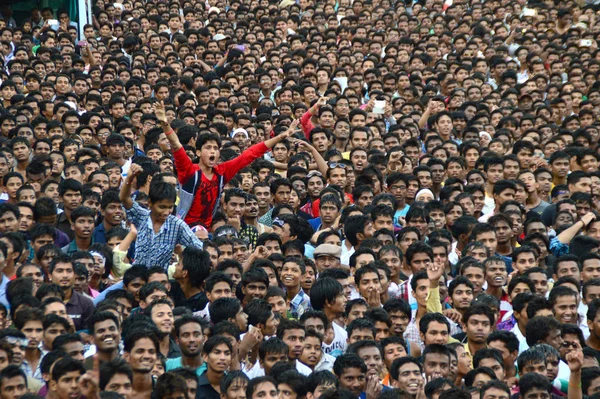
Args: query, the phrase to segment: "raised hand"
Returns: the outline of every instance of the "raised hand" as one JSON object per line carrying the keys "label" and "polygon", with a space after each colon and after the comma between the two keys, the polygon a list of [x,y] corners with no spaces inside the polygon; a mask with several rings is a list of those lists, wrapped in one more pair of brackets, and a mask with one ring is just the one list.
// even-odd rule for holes
{"label": "raised hand", "polygon": [[129,170],[128,175],[128,177],[131,176],[131,178],[135,177],[144,171],[141,165],[134,163],[132,163]]}
{"label": "raised hand", "polygon": [[440,265],[435,263],[431,263],[429,267],[427,267],[427,275],[429,280],[432,281],[439,281],[444,271],[444,267]]}
{"label": "raised hand", "polygon": [[159,122],[163,124],[167,124],[168,122],[166,114],[166,111],[163,100],[154,104],[154,109],[155,115],[159,121]]}
{"label": "raised hand", "polygon": [[381,297],[380,288],[376,287],[369,291],[367,301],[370,307],[373,308],[380,308],[381,306]]}
{"label": "raised hand", "polygon": [[585,225],[586,228],[595,218],[596,217],[594,213],[592,212],[587,212],[583,217],[582,215],[581,220]]}
{"label": "raised hand", "polygon": [[566,354],[565,359],[567,361],[569,368],[571,372],[576,372],[581,371],[583,365],[584,357],[582,349],[577,349],[571,351]]}
{"label": "raised hand", "polygon": [[99,379],[99,360],[96,354],[93,358],[93,369],[87,372],[81,376],[78,382],[81,393],[86,399],[94,399],[99,398],[99,387],[98,383]]}
{"label": "raised hand", "polygon": [[382,390],[382,385],[379,383],[378,378],[376,375],[371,375],[367,377],[367,383],[365,391],[367,399],[377,399]]}

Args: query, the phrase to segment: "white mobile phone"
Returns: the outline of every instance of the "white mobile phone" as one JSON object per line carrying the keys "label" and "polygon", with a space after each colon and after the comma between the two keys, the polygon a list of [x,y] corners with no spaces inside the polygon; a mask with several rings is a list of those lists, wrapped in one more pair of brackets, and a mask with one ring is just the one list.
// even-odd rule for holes
{"label": "white mobile phone", "polygon": [[373,112],[377,114],[384,114],[385,110],[386,102],[385,100],[376,100],[373,108]]}

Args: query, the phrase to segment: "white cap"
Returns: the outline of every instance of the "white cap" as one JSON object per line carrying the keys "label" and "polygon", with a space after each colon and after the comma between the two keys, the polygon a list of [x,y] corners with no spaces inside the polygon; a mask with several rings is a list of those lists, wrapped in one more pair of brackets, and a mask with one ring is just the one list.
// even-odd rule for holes
{"label": "white cap", "polygon": [[238,128],[234,130],[233,130],[231,134],[230,135],[231,138],[233,138],[238,134],[244,134],[247,140],[249,137],[249,136],[246,130],[242,128]]}
{"label": "white cap", "polygon": [[228,38],[230,38],[230,36],[219,33],[213,36],[213,40],[218,41],[224,40]]}

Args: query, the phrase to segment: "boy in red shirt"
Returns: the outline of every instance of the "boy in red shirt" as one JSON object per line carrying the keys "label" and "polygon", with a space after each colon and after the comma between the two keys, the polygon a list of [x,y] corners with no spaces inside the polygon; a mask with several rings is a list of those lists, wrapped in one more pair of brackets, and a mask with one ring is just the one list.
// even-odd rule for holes
{"label": "boy in red shirt", "polygon": [[221,140],[218,135],[207,133],[200,135],[196,143],[196,147],[200,152],[200,164],[194,164],[186,153],[177,136],[169,124],[166,115],[164,104],[160,102],[155,105],[155,114],[171,144],[178,178],[181,185],[180,200],[177,210],[177,216],[183,219],[189,226],[202,225],[208,229],[211,225],[213,216],[219,205],[219,199],[226,183],[232,179],[239,171],[256,159],[262,156],[277,143],[291,136],[295,131],[298,121],[294,121],[286,131],[279,135],[250,147],[239,156],[226,162],[219,164]]}

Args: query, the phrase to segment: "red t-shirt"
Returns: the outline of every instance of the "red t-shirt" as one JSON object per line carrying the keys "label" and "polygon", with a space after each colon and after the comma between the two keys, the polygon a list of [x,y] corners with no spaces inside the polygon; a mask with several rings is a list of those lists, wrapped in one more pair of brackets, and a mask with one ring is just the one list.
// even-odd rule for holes
{"label": "red t-shirt", "polygon": [[[220,176],[224,176],[224,183],[230,181],[240,170],[248,165],[257,158],[263,156],[268,150],[267,146],[262,142],[250,147],[239,156],[233,159],[215,166],[213,170],[213,175],[211,181],[202,173],[202,181],[194,196],[192,204],[185,217],[184,221],[189,225],[195,225],[200,224],[207,228],[211,227],[213,211],[218,197]],[[173,153],[173,154],[179,182],[183,184],[197,172],[200,168],[200,164],[194,164],[187,155],[183,147]]]}

